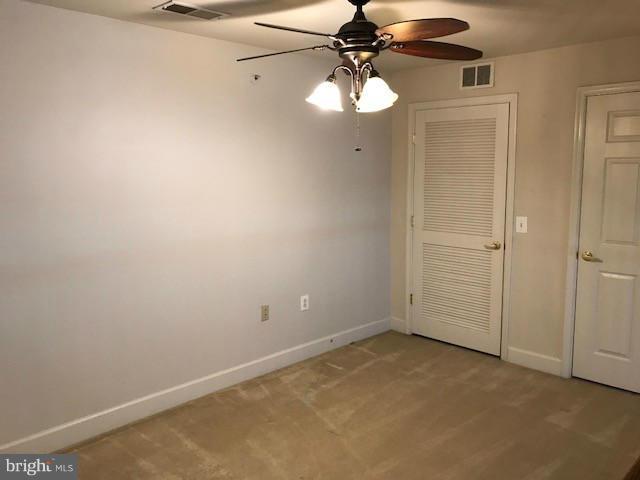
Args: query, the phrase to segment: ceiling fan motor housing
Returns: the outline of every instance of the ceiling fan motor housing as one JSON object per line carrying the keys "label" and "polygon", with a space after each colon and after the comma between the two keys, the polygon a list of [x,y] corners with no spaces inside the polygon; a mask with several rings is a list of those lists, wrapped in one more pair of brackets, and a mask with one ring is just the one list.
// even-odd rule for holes
{"label": "ceiling fan motor housing", "polygon": [[335,37],[344,42],[344,44],[339,41],[334,42],[334,46],[338,51],[340,57],[344,59],[352,61],[355,65],[360,65],[379,55],[380,49],[377,43],[378,37],[376,33],[378,27],[375,23],[368,21],[361,7],[369,0],[348,0],[353,4],[357,6],[357,10],[352,20],[342,25]]}

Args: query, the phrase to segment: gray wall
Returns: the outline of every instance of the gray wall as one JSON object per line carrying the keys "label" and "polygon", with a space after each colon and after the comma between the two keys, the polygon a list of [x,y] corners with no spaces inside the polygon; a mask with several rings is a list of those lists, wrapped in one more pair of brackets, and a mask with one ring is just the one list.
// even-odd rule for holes
{"label": "gray wall", "polygon": [[[322,113],[303,101],[315,85],[325,78],[333,62],[296,55],[253,63],[235,64],[235,57],[259,53],[253,48],[12,0],[0,0],[0,376],[1,444],[311,340],[389,316],[389,200],[390,114],[363,116],[364,153],[353,153],[353,114]],[[311,294],[311,311],[299,313],[299,295]],[[259,305],[271,304],[271,321],[260,323]],[[256,85],[249,81],[253,72],[264,75]]]}
{"label": "gray wall", "polygon": [[400,102],[393,111],[392,218],[391,241],[392,315],[401,321],[405,320],[405,255],[407,200],[407,167],[408,103],[509,93],[519,93],[516,154],[515,215],[528,216],[528,234],[515,234],[513,241],[511,305],[508,345],[528,353],[558,359],[563,355],[563,324],[571,176],[577,87],[581,86],[640,80],[640,64],[637,53],[640,48],[640,37],[630,38],[561,48],[495,59],[496,79],[494,88],[460,91],[458,87],[459,77],[459,64],[450,64],[400,72],[393,77],[393,86],[400,96]]}

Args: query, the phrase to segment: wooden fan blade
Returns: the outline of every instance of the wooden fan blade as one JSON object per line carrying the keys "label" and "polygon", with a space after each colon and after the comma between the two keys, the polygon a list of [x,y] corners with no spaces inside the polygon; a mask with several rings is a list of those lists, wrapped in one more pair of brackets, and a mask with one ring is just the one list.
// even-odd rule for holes
{"label": "wooden fan blade", "polygon": [[375,33],[379,36],[386,34],[392,34],[394,42],[405,42],[440,37],[460,32],[469,29],[469,24],[464,21],[452,18],[434,18],[432,19],[424,19],[399,22],[384,26],[379,28]]}
{"label": "wooden fan blade", "polygon": [[393,43],[390,48],[391,51],[403,54],[428,58],[455,60],[474,60],[482,57],[483,52],[475,49],[459,45],[441,42],[427,41],[411,41],[407,42]]}
{"label": "wooden fan blade", "polygon": [[254,22],[256,25],[265,27],[270,28],[293,32],[306,34],[327,37],[332,37],[332,34],[323,33],[300,29],[289,27],[270,24],[259,22]]}

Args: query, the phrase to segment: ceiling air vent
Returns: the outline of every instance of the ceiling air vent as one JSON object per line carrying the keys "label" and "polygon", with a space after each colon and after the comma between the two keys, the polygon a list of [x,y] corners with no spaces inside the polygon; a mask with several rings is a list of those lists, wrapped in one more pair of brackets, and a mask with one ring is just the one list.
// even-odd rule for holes
{"label": "ceiling air vent", "polygon": [[222,18],[228,16],[228,14],[210,10],[181,2],[169,1],[152,8],[155,10],[159,10],[206,20],[213,20]]}
{"label": "ceiling air vent", "polygon": [[494,86],[494,63],[482,63],[484,64],[466,65],[460,68],[460,89],[477,88],[488,88]]}

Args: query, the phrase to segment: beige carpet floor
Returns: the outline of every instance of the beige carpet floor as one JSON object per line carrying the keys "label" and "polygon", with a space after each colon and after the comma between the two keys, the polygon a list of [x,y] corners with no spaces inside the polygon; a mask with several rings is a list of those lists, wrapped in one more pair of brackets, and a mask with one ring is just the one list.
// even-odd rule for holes
{"label": "beige carpet floor", "polygon": [[80,479],[260,479],[320,479],[337,480],[360,479],[428,480],[461,479],[521,480],[622,479],[640,453],[640,396],[577,379],[568,380],[512,365],[496,358],[430,340],[388,332],[202,398],[114,432],[71,450],[79,454]]}

